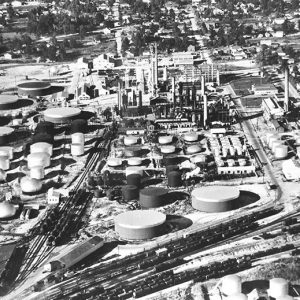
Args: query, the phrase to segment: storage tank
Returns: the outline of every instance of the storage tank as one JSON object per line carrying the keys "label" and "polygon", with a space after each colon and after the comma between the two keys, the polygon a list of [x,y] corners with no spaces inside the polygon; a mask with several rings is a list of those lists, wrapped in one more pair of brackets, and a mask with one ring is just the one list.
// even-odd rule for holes
{"label": "storage tank", "polygon": [[240,166],[245,166],[246,164],[246,159],[238,159],[238,162]]}
{"label": "storage tank", "polygon": [[170,174],[168,173],[174,171],[179,171],[179,166],[177,165],[167,165],[166,168],[166,175]]}
{"label": "storage tank", "polygon": [[187,153],[189,154],[193,154],[197,153],[201,151],[201,146],[199,145],[192,145],[188,147],[187,148]]}
{"label": "storage tank", "polygon": [[141,185],[141,178],[142,178],[140,174],[131,174],[126,177],[127,183],[127,185],[133,185],[138,187],[138,189]]}
{"label": "storage tank", "polygon": [[186,142],[194,142],[198,141],[199,137],[197,133],[189,132],[191,133],[187,133],[183,135],[185,136],[183,137]]}
{"label": "storage tank", "polygon": [[204,154],[200,154],[198,155],[197,155],[191,158],[191,161],[194,163],[205,163],[206,161],[206,155]]}
{"label": "storage tank", "polygon": [[78,133],[87,133],[88,129],[87,131],[87,121],[84,119],[75,119],[77,120],[73,120],[71,124],[71,134]]}
{"label": "storage tank", "polygon": [[35,134],[32,137],[32,143],[35,144],[33,143],[43,142],[51,144],[53,144],[54,140],[53,136],[49,134],[40,132]]}
{"label": "storage tank", "polygon": [[140,149],[141,148],[126,148],[124,151],[125,158],[126,157],[139,157],[141,152]]}
{"label": "storage tank", "polygon": [[4,202],[0,202],[0,219],[4,219],[13,217],[14,216],[15,216],[17,210],[14,205],[7,201],[2,201]]}
{"label": "storage tank", "polygon": [[13,159],[13,147],[6,146],[2,146],[1,148],[0,146],[0,156],[8,156],[9,159]]}
{"label": "storage tank", "polygon": [[41,191],[42,189],[42,184],[41,180],[36,179],[34,178],[26,177],[22,177],[21,180],[20,184],[22,192],[25,194],[35,194]]}
{"label": "storage tank", "polygon": [[168,180],[168,186],[173,187],[177,187],[182,186],[182,183],[181,172],[177,171],[171,171],[167,174]]}
{"label": "storage tank", "polygon": [[127,161],[128,165],[131,166],[138,166],[142,165],[143,161],[143,159],[139,157],[131,157],[133,158],[129,158]]}
{"label": "storage tank", "polygon": [[139,188],[137,186],[133,185],[127,185],[123,187],[122,188],[122,195],[125,201],[129,201],[138,199],[139,197]]}
{"label": "storage tank", "polygon": [[80,132],[75,132],[77,133],[73,133],[71,136],[72,144],[84,144],[85,140],[84,134]]}
{"label": "storage tank", "polygon": [[288,146],[284,145],[280,145],[275,148],[274,155],[276,159],[282,159],[287,157],[288,153]]}
{"label": "storage tank", "polygon": [[145,168],[141,166],[129,166],[131,167],[127,167],[126,170],[126,177],[132,174],[139,174],[142,178],[144,171]]}
{"label": "storage tank", "polygon": [[53,136],[55,134],[54,125],[54,124],[50,122],[45,121],[43,122],[38,123],[35,129],[35,132],[38,133],[43,133],[43,134],[45,133]]}
{"label": "storage tank", "polygon": [[156,187],[150,187],[140,190],[139,199],[139,200],[141,207],[146,208],[153,208],[161,206],[166,204],[167,197],[168,191],[167,189]]}
{"label": "storage tank", "polygon": [[161,153],[165,154],[169,154],[174,153],[176,149],[175,146],[171,145],[167,145],[169,146],[162,146],[161,149]]}
{"label": "storage tank", "polygon": [[138,143],[138,137],[132,136],[125,136],[124,139],[124,145],[128,146],[133,145]]}
{"label": "storage tank", "polygon": [[280,297],[288,295],[289,285],[288,281],[282,278],[274,278],[269,280],[269,288],[268,292],[269,296],[270,296],[277,299],[279,297]]}
{"label": "storage tank", "polygon": [[30,169],[30,177],[32,178],[39,179],[43,179],[45,175],[45,172],[43,167],[41,166],[35,166]]}
{"label": "storage tank", "polygon": [[45,142],[37,142],[39,143],[35,143],[30,146],[30,152],[32,153],[36,153],[43,152],[48,153],[51,157],[53,154],[53,145]]}
{"label": "storage tank", "polygon": [[278,140],[280,141],[274,141],[272,144],[272,149],[271,149],[274,154],[275,152],[275,150],[278,146],[283,145],[284,145],[284,141]]}
{"label": "storage tank", "polygon": [[167,136],[159,136],[158,139],[159,144],[168,144],[172,143],[173,139],[173,136],[169,135]]}
{"label": "storage tank", "polygon": [[80,156],[84,154],[84,144],[80,143],[72,143],[71,146],[71,155],[74,156]]}
{"label": "storage tank", "polygon": [[33,167],[38,166],[42,166],[45,168],[50,166],[50,156],[48,153],[44,152],[35,152],[37,153],[32,153],[27,156],[28,168],[30,169]]}
{"label": "storage tank", "polygon": [[225,276],[222,279],[222,291],[225,295],[230,296],[236,294],[240,294],[242,290],[241,281],[241,280],[240,276],[233,274]]}
{"label": "storage tank", "polygon": [[235,165],[235,161],[233,159],[229,159],[228,158],[227,163],[229,167],[233,167]]}
{"label": "storage tank", "polygon": [[122,159],[118,158],[109,158],[107,161],[108,166],[113,167],[117,167],[122,166]]}
{"label": "storage tank", "polygon": [[8,156],[0,156],[0,169],[4,170],[6,170],[4,171],[9,170],[10,166],[10,161]]}
{"label": "storage tank", "polygon": [[11,136],[14,131],[14,129],[9,127],[0,127],[0,145],[5,145],[11,140]]}
{"label": "storage tank", "polygon": [[272,149],[273,143],[280,140],[280,137],[278,135],[274,135],[270,137],[269,140],[269,148]]}

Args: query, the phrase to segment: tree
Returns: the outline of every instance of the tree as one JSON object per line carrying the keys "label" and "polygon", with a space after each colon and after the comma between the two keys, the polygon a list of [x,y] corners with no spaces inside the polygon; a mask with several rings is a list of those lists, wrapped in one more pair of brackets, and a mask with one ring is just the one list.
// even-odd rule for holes
{"label": "tree", "polygon": [[79,28],[79,33],[80,39],[83,39],[85,35],[86,31],[84,25],[80,25]]}
{"label": "tree", "polygon": [[104,16],[101,12],[97,12],[95,16],[95,20],[97,24],[99,24],[103,22],[104,22]]}
{"label": "tree", "polygon": [[285,20],[283,24],[282,25],[282,29],[285,35],[293,33],[295,30],[295,25],[294,23],[289,21],[290,20]]}
{"label": "tree", "polygon": [[10,19],[12,19],[15,14],[15,12],[13,8],[11,3],[9,3],[9,5],[7,7],[7,13]]}
{"label": "tree", "polygon": [[175,11],[172,9],[170,9],[169,14],[170,19],[173,21],[175,21],[176,15],[175,16]]}

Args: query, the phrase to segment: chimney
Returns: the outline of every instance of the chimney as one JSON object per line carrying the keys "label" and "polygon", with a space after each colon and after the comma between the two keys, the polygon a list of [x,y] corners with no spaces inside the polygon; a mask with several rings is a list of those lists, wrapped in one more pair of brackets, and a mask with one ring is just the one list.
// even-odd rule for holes
{"label": "chimney", "polygon": [[285,65],[285,93],[284,108],[285,112],[288,112],[289,108],[289,70],[287,65]]}
{"label": "chimney", "polygon": [[122,81],[120,78],[118,81],[118,107],[120,111],[123,105],[121,90]]}
{"label": "chimney", "polygon": [[175,77],[172,77],[172,100],[174,108],[176,107],[176,103],[175,88]]}
{"label": "chimney", "polygon": [[208,118],[207,113],[208,113],[207,110],[207,95],[204,95],[203,98],[204,102],[203,107],[203,122],[204,128],[207,124],[207,116]]}
{"label": "chimney", "polygon": [[218,69],[216,75],[216,81],[218,87],[220,84],[220,72]]}
{"label": "chimney", "polygon": [[202,74],[201,79],[201,93],[203,97],[205,93],[205,78]]}

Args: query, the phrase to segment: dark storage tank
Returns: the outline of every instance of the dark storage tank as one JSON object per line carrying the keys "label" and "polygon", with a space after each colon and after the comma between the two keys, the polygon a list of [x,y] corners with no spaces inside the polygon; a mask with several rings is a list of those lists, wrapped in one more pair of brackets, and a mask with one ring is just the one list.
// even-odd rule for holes
{"label": "dark storage tank", "polygon": [[177,187],[182,186],[182,183],[181,172],[177,171],[172,171],[170,172],[169,172],[167,176],[168,178],[168,185],[171,187]]}
{"label": "dark storage tank", "polygon": [[141,175],[139,174],[131,174],[129,175],[128,175],[126,179],[127,179],[127,185],[133,185],[137,187],[140,187],[141,185]]}
{"label": "dark storage tank", "polygon": [[150,187],[140,190],[139,199],[141,207],[146,208],[152,208],[161,206],[165,205],[168,192],[168,190],[164,188],[154,187]]}
{"label": "dark storage tank", "polygon": [[139,190],[137,186],[133,185],[127,185],[123,187],[122,188],[122,195],[125,201],[130,201],[136,199],[138,199],[139,195]]}
{"label": "dark storage tank", "polygon": [[39,132],[41,133],[37,133],[32,136],[32,144],[40,142],[43,142],[48,143],[53,145],[54,139],[52,135],[45,133]]}
{"label": "dark storage tank", "polygon": [[167,165],[166,168],[166,174],[167,176],[169,172],[175,171],[179,171],[179,166],[177,165]]}
{"label": "dark storage tank", "polygon": [[138,148],[126,148],[124,152],[126,158],[127,157],[140,157],[140,149]]}
{"label": "dark storage tank", "polygon": [[71,124],[71,134],[78,133],[78,132],[83,133],[87,133],[87,120],[83,119],[75,119],[77,120],[73,120]]}
{"label": "dark storage tank", "polygon": [[46,121],[38,123],[36,128],[35,131],[37,133],[46,133],[52,135],[56,134],[55,133],[54,128],[54,124],[50,122]]}
{"label": "dark storage tank", "polygon": [[164,157],[164,162],[165,166],[171,165],[175,165],[177,164],[179,159],[177,158],[179,157]]}
{"label": "dark storage tank", "polygon": [[0,146],[5,145],[10,142],[11,139],[11,135],[14,131],[14,129],[9,127],[0,127]]}

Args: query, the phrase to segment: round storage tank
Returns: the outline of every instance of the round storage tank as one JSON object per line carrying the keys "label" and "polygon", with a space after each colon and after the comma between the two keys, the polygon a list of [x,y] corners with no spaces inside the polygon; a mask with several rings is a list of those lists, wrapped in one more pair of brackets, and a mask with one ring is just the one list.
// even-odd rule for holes
{"label": "round storage tank", "polygon": [[122,159],[118,158],[109,158],[107,162],[108,166],[113,167],[117,167],[122,166]]}
{"label": "round storage tank", "polygon": [[124,151],[125,157],[139,157],[140,155],[140,149],[136,148],[126,148]]}
{"label": "round storage tank", "polygon": [[235,187],[231,186],[204,186],[206,187],[197,188],[193,190],[191,194],[192,198],[192,206],[196,209],[205,212],[222,212],[229,211],[237,207],[238,200],[240,193],[239,189]]}
{"label": "round storage tank", "polygon": [[164,224],[166,221],[166,216],[162,213],[150,210],[135,210],[133,211],[129,211],[119,214],[115,219],[115,230],[121,238],[128,240],[141,240],[150,239],[155,237],[159,235],[163,232]]}
{"label": "round storage tank", "polygon": [[2,169],[0,169],[0,182],[5,182],[7,177],[7,176],[6,172]]}
{"label": "round storage tank", "polygon": [[71,124],[71,134],[78,133],[87,133],[87,121],[84,119],[75,119],[77,120],[73,120]]}
{"label": "round storage tank", "polygon": [[201,147],[198,145],[193,145],[188,147],[187,148],[187,153],[189,154],[193,154],[197,153],[201,151]]}
{"label": "round storage tank", "polygon": [[271,149],[274,154],[275,152],[276,147],[277,147],[284,144],[284,141],[280,141],[282,140],[278,141],[274,141],[272,144],[272,149]]}
{"label": "round storage tank", "polygon": [[167,146],[162,146],[161,149],[161,153],[165,154],[169,154],[174,153],[176,149],[175,146],[171,145]]}
{"label": "round storage tank", "polygon": [[246,159],[238,159],[238,162],[240,166],[246,166]]}
{"label": "round storage tank", "polygon": [[139,198],[139,190],[137,186],[133,185],[127,185],[123,187],[122,188],[122,195],[125,201],[128,201],[135,200]]}
{"label": "round storage tank", "polygon": [[150,187],[140,190],[140,194],[139,199],[141,207],[146,208],[153,208],[165,205],[168,192],[168,190],[163,188],[155,187]]}
{"label": "round storage tank", "polygon": [[78,133],[73,133],[71,136],[72,144],[84,144],[85,140],[84,134],[80,132],[76,132]]}
{"label": "round storage tank", "polygon": [[272,149],[273,143],[280,140],[280,137],[278,135],[274,135],[270,137],[269,140],[269,148]]}
{"label": "round storage tank", "polygon": [[30,152],[32,153],[36,153],[43,152],[48,153],[51,157],[53,153],[53,145],[48,143],[42,142],[37,142],[39,143],[35,143],[30,146]]}
{"label": "round storage tank", "polygon": [[45,168],[50,166],[50,156],[48,153],[44,152],[35,152],[37,153],[32,153],[27,156],[28,168],[31,169],[32,167],[41,166]]}
{"label": "round storage tank", "polygon": [[41,133],[37,133],[32,136],[32,143],[44,142],[49,144],[53,144],[54,140],[53,136],[49,134],[40,132]]}
{"label": "round storage tank", "polygon": [[242,290],[242,284],[240,276],[232,274],[233,275],[228,275],[223,277],[222,280],[222,291],[225,295],[230,296],[236,294],[240,294]]}
{"label": "round storage tank", "polygon": [[227,163],[229,167],[233,167],[235,165],[235,161],[233,159],[229,159],[228,158]]}
{"label": "round storage tank", "polygon": [[126,170],[126,177],[132,174],[139,174],[142,178],[144,171],[145,168],[140,166],[129,166],[131,167],[127,167]]}
{"label": "round storage tank", "polygon": [[269,280],[269,288],[268,292],[269,296],[270,296],[277,299],[279,297],[285,296],[288,295],[289,288],[289,284],[288,281],[282,278],[274,278]]}
{"label": "round storage tank", "polygon": [[0,156],[8,156],[9,159],[13,159],[13,147],[6,146],[2,146],[1,148],[0,146]]}
{"label": "round storage tank", "polygon": [[127,161],[128,165],[131,166],[138,166],[142,165],[143,161],[143,159],[139,157],[131,157],[133,158],[129,158]]}
{"label": "round storage tank", "polygon": [[22,177],[21,180],[20,184],[22,192],[25,194],[35,194],[41,191],[42,189],[42,184],[41,180],[40,180],[33,178],[26,177]]}
{"label": "round storage tank", "polygon": [[184,134],[184,140],[187,142],[194,142],[198,141],[198,137],[199,138],[197,133],[186,133],[188,134]]}
{"label": "round storage tank", "polygon": [[5,145],[10,141],[10,137],[14,131],[14,129],[9,127],[0,127],[0,145]]}
{"label": "round storage tank", "polygon": [[158,139],[159,144],[168,144],[172,143],[173,139],[173,136],[169,135],[171,136],[159,136]]}
{"label": "round storage tank", "polygon": [[80,156],[84,154],[84,144],[78,143],[72,143],[71,146],[71,155],[74,156]]}
{"label": "round storage tank", "polygon": [[125,136],[124,139],[124,145],[128,146],[137,144],[138,142],[138,137],[132,136]]}
{"label": "round storage tank", "polygon": [[0,169],[4,170],[6,170],[4,171],[9,170],[10,166],[10,161],[8,156],[0,156]]}
{"label": "round storage tank", "polygon": [[167,174],[168,180],[168,186],[173,187],[177,187],[182,186],[182,183],[181,172],[176,171],[172,171]]}
{"label": "round storage tank", "polygon": [[179,171],[179,166],[177,165],[167,165],[166,168],[166,175],[170,174],[168,173],[174,171]]}
{"label": "round storage tank", "polygon": [[275,158],[280,159],[286,158],[288,154],[288,146],[284,145],[280,145],[275,148],[274,154]]}
{"label": "round storage tank", "polygon": [[39,179],[43,179],[45,175],[45,173],[44,168],[41,166],[35,166],[37,167],[32,167],[30,170],[30,177],[32,178]]}
{"label": "round storage tank", "polygon": [[2,201],[4,202],[0,202],[0,219],[4,219],[13,217],[14,216],[15,216],[17,210],[16,209],[14,205],[7,201]]}
{"label": "round storage tank", "polygon": [[55,134],[54,125],[53,123],[49,122],[48,122],[44,121],[46,122],[41,122],[37,124],[37,126],[35,130],[36,133],[45,133],[49,134],[53,136]]}
{"label": "round storage tank", "polygon": [[131,174],[126,177],[127,183],[127,185],[133,185],[139,188],[141,185],[141,178],[142,178],[140,174]]}
{"label": "round storage tank", "polygon": [[70,122],[71,120],[80,115],[81,111],[79,108],[71,107],[65,107],[61,108],[50,108],[44,111],[44,116],[45,120],[50,122],[59,124],[66,123]]}

